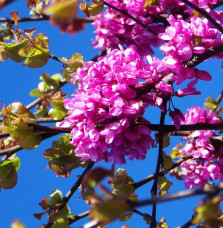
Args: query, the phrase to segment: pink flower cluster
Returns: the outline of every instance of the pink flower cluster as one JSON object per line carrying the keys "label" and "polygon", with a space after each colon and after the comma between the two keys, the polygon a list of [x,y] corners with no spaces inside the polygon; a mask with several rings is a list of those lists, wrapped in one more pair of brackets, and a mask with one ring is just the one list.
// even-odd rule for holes
{"label": "pink flower cluster", "polygon": [[[184,161],[181,165],[181,177],[184,179],[186,188],[203,187],[209,181],[217,179],[223,180],[223,147],[217,148],[214,147],[211,142],[211,138],[215,135],[213,131],[209,130],[201,130],[199,131],[192,131],[189,136],[185,137],[184,136],[184,140],[190,139],[190,141],[186,143],[181,152],[188,155],[192,155],[192,159]],[[207,110],[194,106],[185,113],[185,121],[182,121],[182,125],[201,123],[217,124],[221,121],[215,115],[213,111],[206,112]]]}
{"label": "pink flower cluster", "polygon": [[159,34],[159,38],[165,41],[167,41],[159,48],[164,54],[172,56],[172,57],[181,61],[186,61],[192,58],[193,53],[200,54],[204,52],[208,49],[218,44],[222,43],[223,38],[220,33],[217,29],[212,27],[209,21],[205,17],[204,19],[197,17],[191,17],[190,22],[184,21],[185,20],[175,19],[172,15],[167,19],[170,25],[165,29],[165,33]]}
{"label": "pink flower cluster", "polygon": [[[142,55],[153,54],[152,46],[156,47],[161,44],[161,40],[155,35],[149,32],[143,27],[130,18],[123,14],[113,9],[109,8],[103,13],[95,17],[94,18],[93,26],[96,28],[96,37],[93,43],[93,46],[102,50],[108,47],[113,48],[117,48],[120,43],[123,46],[128,45],[126,46],[134,45],[138,47],[138,52]],[[152,18],[147,15],[147,11],[144,7],[145,1],[143,0],[120,1],[116,0],[107,0],[106,2],[119,9],[125,11],[135,18],[142,22],[144,24],[152,24]],[[153,31],[158,32],[163,31],[163,27],[153,24],[149,26]]]}
{"label": "pink flower cluster", "polygon": [[136,95],[136,91],[130,88],[130,86],[138,86],[138,80],[150,77],[151,73],[145,69],[146,65],[140,58],[134,47],[131,47],[125,50],[114,50],[105,57],[99,58],[98,62],[86,62],[83,68],[79,68],[77,72],[73,74],[72,84],[78,83],[78,88],[70,99],[66,99],[64,104],[69,116],[59,125],[65,127],[69,126],[73,127],[71,134],[73,138],[71,142],[76,148],[76,156],[81,157],[82,161],[90,160],[97,162],[103,159],[107,161],[114,161],[114,163],[123,164],[127,155],[129,159],[144,159],[147,152],[153,141],[150,135],[150,130],[144,126],[134,126],[138,117],[142,116],[148,104],[141,99],[135,99]]}

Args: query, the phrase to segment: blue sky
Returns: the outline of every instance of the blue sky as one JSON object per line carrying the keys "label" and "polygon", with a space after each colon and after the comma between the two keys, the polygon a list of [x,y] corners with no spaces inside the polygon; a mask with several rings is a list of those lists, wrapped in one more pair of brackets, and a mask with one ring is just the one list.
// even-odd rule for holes
{"label": "blue sky", "polygon": [[[56,177],[53,171],[46,168],[47,164],[47,160],[43,157],[44,150],[51,147],[51,143],[53,139],[42,142],[40,146],[34,150],[25,150],[21,151],[17,154],[21,161],[21,166],[18,172],[18,184],[14,189],[8,190],[1,189],[0,198],[0,226],[4,228],[9,227],[13,219],[18,219],[28,227],[36,228],[47,221],[46,216],[40,221],[36,220],[32,214],[43,211],[38,204],[44,196],[48,196],[54,189],[58,189],[62,191],[64,196],[68,192],[70,188],[75,182],[77,178],[76,176],[81,174],[83,170],[81,169],[74,170],[69,178],[60,178]],[[0,62],[1,75],[0,92],[0,99],[7,105],[15,101],[19,101],[26,105],[34,99],[28,95],[31,90],[35,88],[40,81],[39,78],[42,73],[48,73],[51,75],[60,72],[63,68],[62,64],[50,59],[46,66],[38,69],[31,69],[9,60],[6,62]],[[30,23],[19,23],[18,27],[23,29],[32,28],[36,28],[38,33],[43,33],[49,38],[50,42],[49,50],[53,54],[59,57],[63,57],[70,58],[73,53],[80,53],[84,56],[85,62],[89,60],[99,52],[91,47],[91,40],[94,36],[93,32],[94,30],[89,24],[84,31],[78,32],[74,37],[67,34],[61,34],[58,28],[50,25],[48,21]],[[206,70],[212,75],[213,79],[211,82],[199,82],[197,89],[203,92],[201,96],[191,96],[184,98],[175,98],[174,101],[175,106],[184,112],[188,108],[194,105],[203,106],[206,96],[211,96],[216,99],[222,89],[222,69],[220,60],[211,60],[199,65],[199,69]],[[168,224],[172,227],[180,226],[190,219],[193,213],[193,209],[199,201],[199,197],[193,197],[193,198],[175,201],[158,205],[158,221],[163,215],[166,219]],[[120,167],[125,168],[130,176],[136,181],[138,181],[154,172],[156,163],[157,149],[153,149],[148,152],[147,158],[143,161],[128,161],[126,165],[122,166],[116,165],[116,169]],[[10,12],[15,11],[19,11],[19,17],[28,16],[28,11],[25,5],[25,1],[16,1],[0,11],[0,17],[10,17]],[[76,192],[73,198],[70,200],[69,205],[73,214],[77,214],[89,209],[80,197],[80,193]],[[147,227],[146,223],[138,215],[134,215],[128,222],[124,223],[115,222],[106,227],[120,227],[125,224],[129,224],[132,227]],[[159,113],[158,108],[154,108],[147,111],[147,117],[151,123],[159,123]],[[151,184],[148,184],[136,191],[140,199],[144,199],[150,197]],[[174,185],[170,190],[171,193],[184,190],[184,186],[183,182],[177,182],[172,178]],[[74,91],[75,87],[68,84],[65,88],[65,92],[70,96]],[[139,208],[140,212],[151,214],[151,206]],[[87,220],[85,219],[70,226],[75,228],[84,224]],[[96,165],[110,168],[111,163],[107,164],[103,162]],[[171,145],[175,146],[180,138],[171,139]],[[170,152],[171,146],[165,149],[166,154]]]}

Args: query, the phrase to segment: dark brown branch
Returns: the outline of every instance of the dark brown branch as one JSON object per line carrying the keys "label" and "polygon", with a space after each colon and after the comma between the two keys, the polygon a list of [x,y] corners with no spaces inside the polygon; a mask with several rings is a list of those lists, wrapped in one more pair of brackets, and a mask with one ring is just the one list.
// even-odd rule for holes
{"label": "dark brown branch", "polygon": [[[152,185],[151,193],[152,197],[157,197],[157,193],[158,187],[157,188],[158,183],[159,173],[161,166],[161,165],[163,162],[163,145],[164,127],[166,113],[166,109],[167,99],[164,99],[163,105],[165,110],[164,112],[161,112],[160,122],[159,131],[159,150],[157,162],[156,169],[153,186]],[[151,222],[150,226],[151,228],[156,227],[156,203],[153,203],[152,216]]]}
{"label": "dark brown branch", "polygon": [[[18,22],[30,22],[41,21],[45,21],[49,20],[49,16],[45,15],[42,15],[38,16],[18,18]],[[16,23],[15,22],[12,18],[0,18],[0,22],[4,22],[12,24]]]}
{"label": "dark brown branch", "polygon": [[[64,207],[68,202],[73,195],[81,184],[83,179],[83,178],[88,171],[93,167],[95,163],[91,161],[90,161],[88,165],[85,169],[81,176],[80,176],[76,182],[65,196],[64,198],[63,196],[63,203],[58,209],[56,213],[57,213],[64,208]],[[49,228],[54,224],[50,222],[49,222],[46,226],[45,228]],[[88,212],[87,213],[85,212],[86,214],[85,213],[86,217]],[[74,220],[77,221],[77,220],[78,219]]]}
{"label": "dark brown branch", "polygon": [[69,225],[72,224],[77,221],[88,216],[89,215],[89,211],[85,211],[87,212],[84,212],[78,215],[76,215],[72,218],[69,218]]}
{"label": "dark brown branch", "polygon": [[202,15],[215,27],[222,33],[223,33],[223,27],[222,29],[221,25],[218,24],[214,18],[212,18],[210,14],[205,10],[201,8],[200,8],[187,0],[181,0],[181,1],[195,10]]}
{"label": "dark brown branch", "polygon": [[[36,16],[28,17],[18,18],[18,22],[33,22],[44,21],[48,21],[50,18],[50,16],[46,15],[38,15],[40,16]],[[79,18],[75,18],[80,20],[81,20],[81,21],[86,23],[90,23],[94,21],[93,18],[77,17]],[[11,18],[0,18],[0,22],[3,22],[13,24],[15,23],[13,19]]]}
{"label": "dark brown branch", "polygon": [[161,197],[144,200],[133,202],[133,201],[128,203],[131,207],[132,208],[139,207],[147,205],[151,205],[151,204],[164,202],[169,201],[173,201],[173,200],[185,198],[198,195],[204,194],[212,196],[217,194],[222,191],[223,191],[223,183],[218,184],[220,185],[214,187],[206,188],[191,190],[181,191],[176,193]]}
{"label": "dark brown branch", "polygon": [[[7,158],[19,151],[23,150],[23,148],[21,146],[17,145],[16,146],[4,149],[5,150],[0,150],[0,156],[6,155],[6,159]],[[43,133],[42,136],[42,141],[43,141],[60,133]]]}
{"label": "dark brown branch", "polygon": [[190,220],[185,223],[185,224],[180,227],[181,228],[188,228],[192,226],[193,225],[192,220],[191,218]]}
{"label": "dark brown branch", "polygon": [[121,10],[115,7],[104,1],[104,5],[106,5],[111,8],[121,13],[122,14],[123,14],[130,18],[137,23],[143,27],[149,32],[157,36],[159,34],[148,27],[148,26],[142,23],[142,22],[135,18],[124,10]]}
{"label": "dark brown branch", "polygon": [[[197,124],[183,125],[181,125],[180,130],[177,131],[175,125],[165,125],[163,126],[164,130],[166,133],[171,132],[181,132],[186,131],[203,130],[219,130],[223,128],[223,123],[216,124],[198,123]],[[147,127],[151,130],[154,131],[159,131],[160,127],[160,125],[158,124],[147,124],[139,122],[135,125],[143,125]]]}

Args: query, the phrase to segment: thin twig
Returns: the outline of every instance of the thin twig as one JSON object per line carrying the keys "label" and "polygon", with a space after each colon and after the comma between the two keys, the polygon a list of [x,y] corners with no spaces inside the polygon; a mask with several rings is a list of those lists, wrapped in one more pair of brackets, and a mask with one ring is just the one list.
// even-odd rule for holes
{"label": "thin twig", "polygon": [[[64,207],[68,202],[73,195],[81,184],[83,179],[83,178],[88,171],[93,167],[95,163],[91,161],[90,161],[88,165],[85,169],[81,176],[80,176],[76,182],[65,196],[64,198],[63,196],[63,203],[58,209],[56,213],[57,213],[63,209]],[[48,222],[48,224],[44,227],[46,228],[50,228],[53,224],[52,222]],[[77,221],[76,219],[75,221]]]}
{"label": "thin twig", "polygon": [[52,54],[49,55],[50,58],[62,63],[65,65],[68,65],[70,63],[68,61],[60,58]]}
{"label": "thin twig", "polygon": [[[166,113],[166,109],[167,99],[164,99],[163,105],[165,110],[165,111],[161,112],[160,122],[159,135],[159,150],[157,162],[156,169],[153,186],[152,185],[151,193],[152,197],[157,197],[157,192],[158,188],[157,187],[158,183],[159,173],[161,166],[161,165],[163,162],[163,143],[164,129],[163,125],[164,127]],[[151,222],[150,226],[151,228],[156,227],[156,203],[153,203],[152,216]]]}
{"label": "thin twig", "polygon": [[115,7],[104,1],[104,5],[106,5],[111,8],[125,15],[130,18],[137,23],[143,27],[149,32],[155,35],[156,36],[159,34],[153,30],[146,25],[144,24],[140,21],[128,13],[124,10],[121,10]]}
{"label": "thin twig", "polygon": [[193,225],[192,220],[191,218],[190,220],[185,223],[185,224],[180,227],[181,228],[188,228],[192,226]]}
{"label": "thin twig", "polygon": [[[33,22],[44,21],[48,21],[50,18],[50,16],[42,14],[42,15],[37,16],[27,17],[18,18],[18,22]],[[81,17],[76,17],[78,18],[74,18],[80,20],[83,22],[87,23],[91,23],[95,20],[93,18]],[[9,24],[13,24],[16,22],[11,18],[0,18],[0,22],[11,23]]]}
{"label": "thin twig", "polygon": [[89,211],[85,211],[87,212],[84,212],[78,215],[73,216],[75,217],[69,218],[69,225],[72,224],[77,221],[88,216],[89,215]]}
{"label": "thin twig", "polygon": [[[184,156],[179,159],[175,162],[173,164],[170,169],[164,169],[159,172],[159,176],[163,176],[168,172],[179,166],[185,161],[192,158],[192,155],[186,155],[188,156]],[[136,189],[146,184],[154,179],[156,174],[154,174],[156,173],[152,174],[142,180],[139,181],[134,183],[133,185],[135,189]]]}
{"label": "thin twig", "polygon": [[202,8],[199,7],[195,5],[191,2],[187,0],[181,0],[181,1],[195,10],[202,15],[215,27],[222,33],[223,33],[223,29],[220,24],[218,24],[216,20],[213,18],[211,16],[207,11]]}
{"label": "thin twig", "polygon": [[151,205],[151,204],[164,202],[168,201],[172,201],[178,199],[187,198],[187,197],[199,195],[204,194],[212,196],[217,194],[222,191],[223,191],[223,183],[221,183],[217,186],[213,187],[202,188],[200,189],[181,191],[176,193],[161,197],[154,198],[143,200],[141,200],[134,202],[133,201],[129,202],[130,207],[132,208],[139,207],[147,205]]}

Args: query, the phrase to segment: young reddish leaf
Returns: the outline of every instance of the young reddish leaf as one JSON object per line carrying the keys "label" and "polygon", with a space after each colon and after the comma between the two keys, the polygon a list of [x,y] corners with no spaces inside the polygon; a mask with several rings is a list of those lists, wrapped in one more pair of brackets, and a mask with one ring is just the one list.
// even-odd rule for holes
{"label": "young reddish leaf", "polygon": [[16,116],[27,118],[34,118],[35,120],[35,116],[20,102],[14,102],[7,107],[8,112],[14,114]]}
{"label": "young reddish leaf", "polygon": [[117,199],[113,199],[111,200],[105,201],[102,203],[96,206],[90,210],[90,219],[93,220],[97,221],[103,224],[106,224],[116,219],[129,209],[129,207],[125,200]]}
{"label": "young reddish leaf", "polygon": [[39,204],[43,210],[47,210],[48,207],[47,202],[47,197],[44,197]]}
{"label": "young reddish leaf", "polygon": [[119,220],[122,222],[124,222],[130,219],[131,218],[133,213],[126,213],[122,214],[120,217],[119,215]]}
{"label": "young reddish leaf", "polygon": [[1,111],[2,115],[7,115],[8,113],[8,111],[4,103],[0,100],[1,104],[2,102],[3,107]]}
{"label": "young reddish leaf", "polygon": [[27,8],[31,8],[31,6],[35,6],[36,7],[40,1],[41,0],[27,0],[26,4],[27,6]]}
{"label": "young reddish leaf", "polygon": [[12,17],[14,21],[16,26],[18,25],[18,12],[11,12],[10,14]]}
{"label": "young reddish leaf", "polygon": [[11,225],[11,228],[25,228],[25,225],[23,224],[19,221],[15,219],[15,221],[14,219]]}
{"label": "young reddish leaf", "polygon": [[103,168],[97,167],[99,168],[96,168],[88,172],[85,176],[83,181],[84,185],[89,187],[93,188],[101,181],[106,177],[110,175],[110,170],[107,170]]}
{"label": "young reddish leaf", "polygon": [[40,213],[35,213],[33,214],[36,219],[41,220],[43,215],[47,214],[47,212],[44,212]]}

